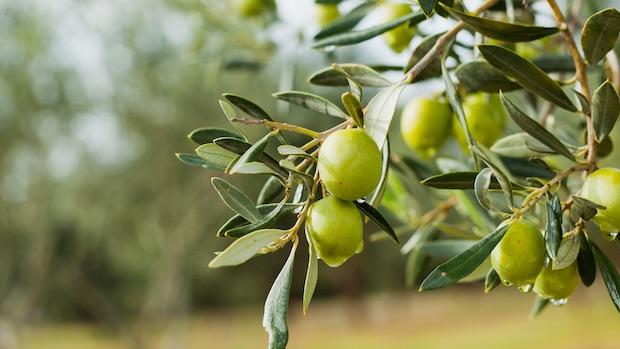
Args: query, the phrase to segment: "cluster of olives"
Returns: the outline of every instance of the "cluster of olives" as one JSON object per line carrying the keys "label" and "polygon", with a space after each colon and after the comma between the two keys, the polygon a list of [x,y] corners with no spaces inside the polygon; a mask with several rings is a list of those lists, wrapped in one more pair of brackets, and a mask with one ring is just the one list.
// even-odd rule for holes
{"label": "cluster of olives", "polygon": [[318,170],[322,185],[331,194],[313,203],[309,209],[306,224],[306,230],[317,252],[317,256],[332,268],[340,265],[353,255],[363,250],[363,220],[360,212],[352,201],[362,198],[372,192],[379,183],[381,175],[381,154],[375,141],[361,129],[357,128],[337,131],[328,136],[321,146],[318,158]]}
{"label": "cluster of olives", "polygon": [[[438,150],[448,138],[451,133],[465,151],[468,145],[464,132],[459,122],[455,120],[454,114],[448,102],[438,98],[420,97],[409,102],[404,109],[401,118],[401,134],[406,144],[419,155],[424,158],[429,158],[435,155]],[[465,116],[471,135],[480,144],[489,147],[503,135],[507,115],[497,94],[474,93],[466,96],[462,103]]]}

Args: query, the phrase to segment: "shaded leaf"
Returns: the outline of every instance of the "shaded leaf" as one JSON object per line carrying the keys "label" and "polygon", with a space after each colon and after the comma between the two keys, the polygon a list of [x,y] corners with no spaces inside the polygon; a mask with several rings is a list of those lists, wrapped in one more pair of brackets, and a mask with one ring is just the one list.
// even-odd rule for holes
{"label": "shaded leaf", "polygon": [[581,218],[587,221],[592,219],[596,214],[598,209],[604,209],[605,207],[586,199],[576,195],[573,195],[574,204],[571,206],[570,211],[571,218],[575,221],[579,220]]}
{"label": "shaded leaf", "polygon": [[448,240],[439,240],[423,242],[418,244],[416,248],[427,255],[440,259],[448,259],[462,253],[476,244],[477,241],[473,240],[455,239],[450,239]]}
{"label": "shaded leaf", "polygon": [[500,91],[510,91],[522,88],[521,87],[504,76],[502,72],[494,67],[486,61],[471,61],[459,65],[455,72],[456,76],[461,84],[470,91],[480,91],[494,93]]}
{"label": "shaded leaf", "polygon": [[[237,234],[230,235],[230,231],[236,228],[244,227],[244,228],[251,224],[250,222],[237,213],[236,215],[232,216],[228,221],[221,226],[217,233],[217,237],[226,236],[238,237],[245,234]],[[260,204],[256,206],[262,216],[267,217],[281,204],[279,203],[269,203],[267,204]],[[283,203],[280,213],[285,214],[291,213],[302,205],[298,203]],[[246,231],[246,234],[248,233],[260,229],[260,228]]]}
{"label": "shaded leaf", "polygon": [[417,0],[424,14],[428,17],[430,17],[432,13],[434,8],[438,2],[438,0]]}
{"label": "shaded leaf", "polygon": [[287,317],[289,298],[294,261],[297,244],[293,244],[293,247],[289,256],[273,284],[265,302],[264,314],[262,323],[269,336],[269,349],[285,349],[288,342],[288,332]]}
{"label": "shaded leaf", "polygon": [[530,311],[529,318],[534,318],[538,316],[547,306],[550,302],[550,300],[546,298],[544,298],[538,295],[537,294],[533,305]]}
{"label": "shaded leaf", "polygon": [[617,310],[620,312],[620,276],[617,271],[615,267],[604,253],[600,249],[594,242],[590,241],[591,248],[596,260],[599,270],[608,290],[610,296]]}
{"label": "shaded leaf", "polygon": [[398,237],[391,226],[378,210],[361,199],[354,202],[355,204],[361,212],[372,220],[376,224],[388,234],[393,241],[399,244],[399,240]]}
{"label": "shaded leaf", "polygon": [[364,129],[375,141],[381,150],[386,139],[399,97],[402,91],[407,84],[402,82],[390,87],[382,91],[371,99],[366,108],[364,123]]}
{"label": "shaded leaf", "polygon": [[560,107],[573,112],[577,111],[577,109],[566,95],[558,83],[549,77],[546,73],[529,61],[510,50],[500,46],[494,45],[479,45],[478,48],[486,60],[492,65],[503,72],[510,78],[527,90],[532,93],[551,102]]}
{"label": "shaded leaf", "polygon": [[399,26],[405,23],[409,22],[409,25],[414,25],[421,22],[426,18],[424,14],[414,12],[389,22],[376,25],[366,29],[357,31],[352,31],[341,33],[321,39],[315,42],[312,48],[321,48],[333,46],[341,46],[350,45],[365,41],[373,38]]}
{"label": "shaded leaf", "polygon": [[547,219],[545,233],[545,239],[547,254],[553,259],[555,259],[558,253],[562,238],[562,209],[560,200],[556,193],[554,194],[551,200],[546,202]]}
{"label": "shaded leaf", "polygon": [[511,101],[502,93],[500,93],[500,98],[505,109],[518,126],[533,137],[565,157],[571,160],[575,160],[572,154],[563,143],[541,125],[537,122],[525,114]]}
{"label": "shaded leaf", "polygon": [[495,211],[494,207],[490,199],[488,194],[491,183],[493,172],[490,168],[483,168],[477,175],[475,179],[474,186],[474,191],[476,198],[481,206],[490,211]]}
{"label": "shaded leaf", "polygon": [[[275,206],[272,210],[266,213],[259,221],[253,222],[249,224],[236,227],[229,229],[223,232],[224,236],[236,238],[246,235],[257,230],[263,229],[270,228],[275,224],[280,217],[283,212],[282,212],[285,205],[284,200]],[[293,211],[298,207],[287,206],[287,211],[289,212]]]}
{"label": "shaded leaf", "polygon": [[231,174],[238,172],[241,167],[256,160],[258,160],[259,156],[263,154],[273,133],[269,133],[255,143],[246,151],[241,156],[228,172]]}
{"label": "shaded leaf", "polygon": [[521,132],[512,134],[496,141],[491,148],[492,151],[500,155],[513,158],[526,158],[526,159],[546,156],[550,154],[557,154],[557,153],[525,132]]}
{"label": "shaded leaf", "polygon": [[485,293],[489,293],[499,285],[501,284],[501,280],[498,274],[495,270],[495,269],[491,268],[488,272],[485,279]]}
{"label": "shaded leaf", "polygon": [[[461,126],[461,128],[464,132],[467,142],[469,146],[475,145],[475,141],[472,136],[467,122],[460,98],[457,91],[451,78],[448,70],[445,64],[445,60],[441,61],[442,76],[446,90],[447,95],[453,110],[454,111]],[[476,161],[476,171],[478,168],[478,164]]]}
{"label": "shaded leaf", "polygon": [[[352,63],[345,63],[343,64],[338,64],[337,67],[343,70],[352,78],[362,86],[373,87],[387,87],[393,85],[390,81],[384,78],[380,73],[369,67],[364,65]],[[312,84],[324,86],[348,86],[349,84],[346,77],[337,69],[332,66],[324,69],[313,74],[308,80]]]}
{"label": "shaded leaf", "polygon": [[308,309],[314,293],[317,282],[318,276],[318,259],[317,255],[316,250],[309,236],[308,231],[306,231],[306,239],[308,243],[308,265],[305,280],[304,286],[303,301],[303,311],[304,315],[307,314]]}
{"label": "shaded leaf", "polygon": [[349,116],[353,118],[355,122],[358,127],[363,128],[363,108],[360,102],[360,99],[350,92],[346,92],[341,95],[341,100]]}
{"label": "shaded leaf", "polygon": [[[474,172],[454,172],[450,173],[446,173],[433,176],[421,181],[421,184],[435,188],[440,189],[472,190],[478,173]],[[490,189],[502,189],[496,179],[493,179],[490,184]]]}
{"label": "shaded leaf", "polygon": [[242,139],[242,136],[236,133],[226,129],[214,127],[208,127],[196,129],[189,133],[187,137],[196,143],[200,145],[211,143],[217,138],[224,137],[232,137]]}
{"label": "shaded leaf", "polygon": [[276,98],[288,102],[313,111],[345,119],[347,119],[348,115],[332,102],[320,96],[310,93],[299,91],[286,91],[284,92],[279,92],[272,95]]}
{"label": "shaded leaf", "polygon": [[[221,147],[234,153],[240,155],[242,155],[250,149],[252,145],[248,143],[238,139],[229,137],[223,137],[215,140],[214,139],[214,143]],[[282,168],[274,158],[264,152],[257,155],[257,160],[263,163],[273,170],[274,172],[282,177],[288,177],[288,172]]]}
{"label": "shaded leaf", "polygon": [[[432,36],[426,38],[416,47],[411,55],[407,64],[403,69],[404,73],[408,71],[420,61],[434,46],[439,37],[443,36],[443,33],[439,33]],[[417,75],[413,81],[417,81],[426,79],[438,76],[441,74],[441,62],[439,56],[435,57],[430,64],[419,73]]]}
{"label": "shaded leaf", "polygon": [[277,149],[279,154],[286,156],[291,156],[308,157],[312,157],[312,156],[302,149],[298,147],[290,145],[279,145]]}
{"label": "shaded leaf", "polygon": [[214,177],[210,180],[212,184],[225,204],[234,211],[252,223],[259,221],[262,217],[262,216],[251,200],[239,189],[222,178]]}
{"label": "shaded leaf", "polygon": [[536,40],[556,33],[560,30],[555,27],[542,27],[530,25],[503,22],[481,17],[470,15],[452,8],[441,6],[446,10],[454,17],[464,22],[467,27],[488,37],[500,40],[512,42],[524,42]]}
{"label": "shaded leaf", "polygon": [[210,161],[208,161],[199,156],[194,154],[180,153],[176,153],[175,155],[179,160],[185,164],[190,166],[199,167],[215,171],[224,171],[227,167],[222,167]]}
{"label": "shaded leaf", "polygon": [[253,102],[243,97],[230,93],[226,93],[222,95],[224,97],[231,103],[244,112],[249,116],[256,119],[263,119],[272,121],[272,119],[266,111],[259,106]]}
{"label": "shaded leaf", "polygon": [[390,156],[390,141],[388,136],[384,146],[382,149],[382,170],[379,182],[375,190],[370,197],[368,201],[369,204],[374,207],[378,207],[382,200],[387,186],[388,176],[389,172]]}
{"label": "shaded leaf", "polygon": [[427,256],[416,247],[418,244],[423,244],[434,236],[435,230],[432,226],[425,226],[427,227],[420,228],[407,242],[403,247],[403,250],[407,244],[408,246],[409,254],[406,262],[405,271],[405,282],[407,287],[412,287],[415,281],[418,277],[424,265],[424,262]]}
{"label": "shaded leaf", "polygon": [[233,120],[237,119],[237,114],[235,110],[231,104],[226,101],[222,100],[219,100],[219,102],[220,106],[231,125],[238,131],[240,132],[243,137],[243,138],[247,140],[247,136],[242,126],[238,123],[233,121]]}
{"label": "shaded leaf", "polygon": [[584,233],[579,235],[580,239],[580,249],[577,260],[578,262],[578,268],[579,274],[583,284],[587,287],[591,286],[594,282],[596,278],[596,265],[593,252],[589,242]]}
{"label": "shaded leaf", "polygon": [[565,268],[572,264],[577,258],[580,248],[580,243],[578,237],[572,236],[567,238],[562,241],[558,250],[556,258],[553,260],[552,269],[556,270]]}
{"label": "shaded leaf", "polygon": [[434,269],[426,278],[422,283],[420,290],[423,291],[441,288],[452,284],[468,275],[476,269],[489,255],[495,246],[497,245],[508,229],[508,225],[502,225],[493,232],[477,242],[470,248]]}
{"label": "shaded leaf", "polygon": [[216,256],[209,264],[209,268],[215,268],[227,266],[233,266],[241,264],[253,257],[260,250],[288,233],[286,230],[272,229],[262,229],[248,234],[236,240],[227,248]]}
{"label": "shaded leaf", "polygon": [[204,144],[195,149],[196,154],[209,164],[210,168],[216,170],[221,171],[225,171],[228,167],[237,157],[237,155],[212,143],[207,143],[209,144]]}
{"label": "shaded leaf", "polygon": [[340,33],[345,32],[355,27],[376,5],[372,2],[365,2],[356,7],[346,14],[339,18],[335,20],[331,23],[319,31],[314,37],[315,40],[321,39],[327,37]]}
{"label": "shaded leaf", "polygon": [[599,141],[603,140],[613,129],[617,121],[620,110],[620,99],[611,82],[607,80],[598,88],[594,91],[592,99],[592,116],[595,130]]}
{"label": "shaded leaf", "polygon": [[268,203],[274,201],[277,196],[284,192],[284,187],[279,178],[275,177],[269,177],[263,186],[258,196],[257,204],[263,204]]}
{"label": "shaded leaf", "polygon": [[589,64],[595,64],[601,60],[614,46],[620,32],[620,13],[617,9],[609,8],[600,11],[590,16],[584,24],[581,35],[581,43],[585,57]]}

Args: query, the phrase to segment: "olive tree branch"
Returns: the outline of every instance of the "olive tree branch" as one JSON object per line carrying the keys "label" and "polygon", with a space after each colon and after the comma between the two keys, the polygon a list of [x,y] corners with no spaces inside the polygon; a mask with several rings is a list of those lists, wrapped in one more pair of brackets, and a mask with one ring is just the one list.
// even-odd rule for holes
{"label": "olive tree branch", "polygon": [[300,126],[279,122],[263,119],[236,118],[230,120],[230,121],[241,123],[247,125],[264,125],[270,128],[275,129],[283,130],[304,135],[308,136],[312,138],[318,138],[322,135],[320,133]]}
{"label": "olive tree branch", "polygon": [[[465,28],[465,24],[463,21],[459,21],[451,30],[439,37],[433,47],[404,75],[403,82],[412,83],[416,76],[420,74],[428,65],[432,63],[434,59],[442,54],[445,49],[461,30]],[[479,14],[487,10],[500,1],[498,0],[487,0],[472,12],[475,14]]]}
{"label": "olive tree branch", "polygon": [[[591,101],[591,97],[586,72],[586,64],[578,49],[565,17],[560,8],[555,0],[547,0],[560,30],[569,49],[575,65],[576,77],[580,84],[582,92],[588,101]],[[587,130],[587,142],[588,150],[587,159],[589,163],[594,164],[597,160],[596,148],[597,146],[596,135],[592,118],[591,113],[589,112],[585,114]]]}

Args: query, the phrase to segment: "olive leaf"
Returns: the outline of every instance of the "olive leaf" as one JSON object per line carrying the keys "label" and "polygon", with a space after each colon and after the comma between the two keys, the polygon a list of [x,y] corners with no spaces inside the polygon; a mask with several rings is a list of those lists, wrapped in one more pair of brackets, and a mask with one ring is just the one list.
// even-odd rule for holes
{"label": "olive leaf", "polygon": [[595,257],[597,265],[608,290],[610,296],[617,310],[620,312],[620,276],[618,272],[614,266],[608,258],[593,241],[590,241],[590,245],[593,253]]}
{"label": "olive leaf", "polygon": [[224,93],[222,96],[224,97],[231,103],[244,112],[249,116],[256,119],[262,119],[271,121],[273,120],[266,111],[259,106],[253,102],[245,98],[235,94],[229,93]]}
{"label": "olive leaf", "polygon": [[269,336],[269,349],[285,349],[288,342],[288,334],[287,315],[292,276],[295,255],[297,244],[294,243],[291,252],[282,269],[278,275],[272,286],[265,302],[264,313],[262,324]]}
{"label": "olive leaf", "polygon": [[524,42],[536,40],[556,33],[560,30],[555,27],[541,27],[537,26],[503,22],[481,17],[470,15],[452,8],[441,5],[452,16],[464,22],[466,26],[473,30],[491,38],[512,42]]}
{"label": "olive leaf", "polygon": [[433,270],[422,283],[420,287],[420,291],[432,290],[444,287],[454,283],[468,275],[476,269],[489,255],[505,234],[509,225],[501,225],[496,230],[477,242],[471,247],[462,253],[450,259]]}
{"label": "olive leaf", "polygon": [[545,240],[547,253],[551,259],[555,260],[558,255],[558,250],[560,246],[562,238],[562,209],[560,200],[556,193],[554,194],[551,200],[546,202],[547,219],[545,231]]}
{"label": "olive leaf", "polygon": [[304,284],[303,303],[303,311],[304,315],[307,314],[308,309],[314,293],[317,282],[318,276],[318,259],[317,255],[316,250],[311,239],[307,230],[306,231],[306,239],[308,243],[308,265]]}
{"label": "olive leaf", "polygon": [[218,164],[211,161],[206,160],[199,156],[194,154],[180,153],[175,153],[175,155],[179,160],[185,164],[190,166],[199,167],[215,171],[223,171],[227,167],[222,167]]}
{"label": "olive leaf", "polygon": [[268,203],[274,201],[277,196],[284,192],[284,187],[282,183],[279,178],[275,177],[269,177],[261,189],[258,196],[257,200],[257,204],[263,204]]}
{"label": "olive leaf", "polygon": [[550,302],[550,300],[546,298],[544,298],[538,295],[536,295],[534,303],[530,311],[529,318],[534,318],[538,316],[547,306]]}
{"label": "olive leaf", "polygon": [[592,115],[594,126],[598,140],[601,141],[611,132],[617,121],[620,110],[620,99],[616,91],[610,81],[607,80],[595,90],[592,99]]}
{"label": "olive leaf", "polygon": [[[246,151],[245,151],[228,172],[228,173],[233,174],[237,173],[245,165],[258,160],[259,156],[263,154],[269,142],[269,140],[274,133],[272,132],[266,135],[255,143]],[[266,166],[262,164],[262,162],[261,165]]]}
{"label": "olive leaf", "polygon": [[259,221],[263,217],[249,198],[239,189],[222,178],[214,177],[210,180],[212,184],[225,204],[234,211],[252,223]]}
{"label": "olive leaf", "polygon": [[620,32],[620,13],[617,9],[609,8],[600,11],[589,17],[584,24],[581,35],[581,43],[584,53],[586,59],[589,64],[595,64],[601,60],[610,50],[612,50]]}
{"label": "olive leaf", "polygon": [[537,140],[527,133],[523,132],[513,134],[509,135],[496,141],[491,148],[491,151],[500,155],[512,158],[523,158],[527,159],[541,157],[551,154],[555,154],[558,153]]}
{"label": "olive leaf", "polygon": [[232,137],[242,139],[242,136],[236,133],[226,129],[214,127],[207,127],[203,128],[195,129],[187,135],[189,139],[200,145],[211,143],[217,138],[224,137]]}
{"label": "olive leaf", "polygon": [[237,114],[235,110],[231,104],[226,101],[222,100],[219,100],[219,103],[222,110],[230,123],[236,130],[240,132],[243,137],[243,139],[247,140],[247,136],[242,126],[239,123],[232,121],[237,119]]}
{"label": "olive leaf", "polygon": [[317,40],[347,31],[355,27],[376,5],[374,2],[364,2],[331,23],[319,31],[314,37],[315,40]]}
{"label": "olive leaf", "polygon": [[470,146],[470,150],[482,160],[492,171],[499,184],[506,199],[507,207],[508,210],[512,208],[513,204],[512,179],[511,174],[500,160],[483,146],[479,145],[480,146]]}
{"label": "olive leaf", "polygon": [[502,93],[500,91],[500,99],[506,110],[510,116],[520,128],[533,137],[565,157],[571,160],[575,160],[572,154],[563,143],[541,125],[537,122],[525,114],[511,101]]}
{"label": "olive leaf", "polygon": [[313,44],[312,48],[322,48],[326,47],[351,45],[371,39],[403,24],[409,22],[409,25],[414,25],[419,23],[426,19],[426,17],[423,13],[413,12],[394,20],[362,30],[356,31],[352,31],[341,33],[318,40]]}
{"label": "olive leaf", "polygon": [[[242,155],[248,151],[252,146],[252,145],[242,140],[236,138],[228,137],[222,137],[214,140],[214,143],[220,147],[239,155]],[[288,177],[288,172],[280,166],[276,160],[265,152],[258,154],[256,160],[262,162],[275,172],[275,173],[284,178]]]}
{"label": "olive leaf", "polygon": [[502,72],[494,67],[486,61],[469,61],[458,66],[455,72],[456,76],[461,84],[470,91],[478,91],[494,93],[500,90],[509,91],[520,89],[521,87],[507,78]]}
{"label": "olive leaf", "polygon": [[580,236],[580,250],[577,258],[579,274],[583,284],[587,287],[591,286],[594,282],[596,277],[596,265],[593,252],[587,237],[582,233]]}
{"label": "olive leaf", "polygon": [[228,167],[238,156],[235,154],[212,143],[208,143],[200,146],[195,150],[197,155],[209,164],[209,168],[214,170],[221,171],[225,171]]}
{"label": "olive leaf", "polygon": [[[427,178],[419,183],[421,184],[438,189],[446,189],[469,190],[474,189],[474,184],[478,173],[474,172],[453,172],[449,173],[444,173]],[[489,189],[501,189],[498,181],[492,177]]]}
{"label": "olive leaf", "polygon": [[382,148],[386,140],[388,132],[396,107],[400,95],[407,83],[401,82],[387,88],[376,95],[371,99],[366,108],[364,123],[364,129],[375,141],[380,149]]}
{"label": "olive leaf", "polygon": [[425,254],[435,258],[442,259],[448,259],[460,254],[472,247],[476,242],[475,240],[457,239],[452,239],[450,240],[441,240],[429,241],[417,244],[416,249],[418,249]]}
{"label": "olive leaf", "polygon": [[389,137],[386,137],[386,141],[382,150],[382,167],[380,179],[378,185],[370,196],[370,198],[368,201],[369,204],[374,207],[378,207],[382,200],[387,186],[388,177],[389,173],[390,157],[390,142]]}
{"label": "olive leaf", "polygon": [[483,168],[477,175],[475,179],[474,186],[474,192],[477,199],[481,206],[490,211],[496,211],[490,199],[488,194],[491,183],[493,172],[490,168]]}
{"label": "olive leaf", "polygon": [[[469,146],[474,146],[476,143],[470,132],[466,117],[462,106],[461,101],[455,86],[451,78],[448,70],[445,64],[445,59],[442,59],[441,62],[442,76],[450,104],[457,117],[457,118],[466,137],[467,142]],[[476,160],[476,171],[478,168],[478,163]]]}
{"label": "olive leaf", "polygon": [[500,46],[494,45],[479,45],[478,48],[485,59],[493,66],[501,71],[525,89],[534,94],[549,101],[562,108],[574,112],[578,110],[566,95],[558,83],[553,80],[543,71],[531,62],[510,50]]}
{"label": "olive leaf", "polygon": [[421,272],[424,265],[424,261],[427,256],[416,247],[419,245],[423,244],[429,240],[434,236],[436,231],[430,224],[421,228],[416,231],[403,247],[403,250],[406,245],[409,251],[410,251],[406,262],[405,271],[405,282],[407,287],[412,287],[415,281]]}
{"label": "olive leaf", "polygon": [[336,66],[328,67],[313,74],[308,80],[312,84],[324,86],[345,86],[349,85],[347,77],[342,74],[342,71],[346,72],[349,76],[362,86],[373,87],[387,87],[392,85],[392,83],[375,70],[367,66],[353,63],[343,63]]}
{"label": "olive leaf", "polygon": [[485,278],[485,293],[489,293],[499,285],[501,284],[501,280],[498,273],[494,270],[496,269],[490,268]]}
{"label": "olive leaf", "polygon": [[[223,236],[237,238],[248,234],[257,230],[269,228],[273,226],[281,216],[285,203],[284,201],[280,201],[272,210],[268,212],[256,222],[252,222],[249,224],[231,228],[223,232]],[[292,211],[298,207],[288,207],[288,212]]]}
{"label": "olive leaf", "polygon": [[560,245],[555,259],[553,259],[552,268],[554,270],[562,269],[567,267],[573,263],[577,258],[580,248],[580,242],[578,236],[572,236],[563,240]]}
{"label": "olive leaf", "polygon": [[[428,37],[423,40],[413,51],[407,63],[403,69],[405,73],[413,67],[433,48],[437,41],[444,33],[443,32]],[[416,76],[414,81],[422,80],[438,76],[441,74],[441,62],[439,57],[436,57]]]}
{"label": "olive leaf", "polygon": [[277,149],[278,153],[285,156],[291,156],[304,157],[313,158],[313,156],[307,153],[307,152],[300,148],[295,146],[289,145],[279,145]]}
{"label": "olive leaf", "polygon": [[437,4],[439,0],[417,0],[424,14],[429,18],[432,14],[433,10]]}
{"label": "olive leaf", "polygon": [[341,100],[345,108],[350,117],[354,119],[355,122],[358,127],[363,128],[363,108],[360,102],[360,100],[357,96],[350,92],[346,92],[341,95]]}
{"label": "olive leaf", "polygon": [[[252,225],[249,221],[238,214],[235,214],[219,228],[216,236],[220,237],[224,236],[238,237],[262,228],[256,228],[248,231],[244,234],[240,234],[237,236],[234,234],[230,236],[231,232],[240,231],[235,228],[245,228]],[[271,215],[274,210],[280,206],[280,203],[269,203],[265,204],[260,204],[255,206],[263,217],[267,217]],[[282,215],[291,213],[297,208],[301,207],[301,203],[283,203],[280,213]]]}
{"label": "olive leaf", "polygon": [[233,266],[241,264],[248,260],[258,253],[258,251],[267,246],[279,238],[287,234],[289,231],[276,229],[262,229],[248,234],[236,240],[227,248],[216,256],[209,264],[209,268],[215,268],[227,266]]}
{"label": "olive leaf", "polygon": [[397,235],[392,227],[389,223],[378,210],[363,200],[360,199],[354,202],[357,207],[363,214],[369,218],[389,235],[392,240],[398,244],[400,243]]}
{"label": "olive leaf", "polygon": [[587,221],[592,219],[596,214],[598,209],[605,209],[605,206],[600,205],[577,195],[573,195],[573,199],[574,203],[570,209],[570,216],[575,222],[581,218]]}
{"label": "olive leaf", "polygon": [[332,102],[320,96],[311,93],[300,91],[285,91],[272,94],[274,97],[280,100],[288,102],[313,111],[345,119],[347,119],[348,115]]}

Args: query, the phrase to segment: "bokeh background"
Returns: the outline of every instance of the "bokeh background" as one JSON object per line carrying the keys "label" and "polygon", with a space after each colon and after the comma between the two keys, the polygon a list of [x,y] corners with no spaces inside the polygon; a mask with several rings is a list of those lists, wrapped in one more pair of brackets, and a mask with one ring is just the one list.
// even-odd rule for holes
{"label": "bokeh background", "polygon": [[[228,125],[217,103],[221,93],[231,92],[248,97],[280,119],[322,129],[334,125],[334,120],[274,102],[271,92],[295,89],[318,92],[336,101],[340,91],[311,87],[305,80],[310,73],[337,61],[402,65],[408,56],[392,54],[380,39],[330,53],[310,50],[310,36],[317,31],[311,0],[280,0],[276,18],[242,19],[231,10],[231,1],[205,0],[0,0],[0,348],[261,348],[267,341],[261,327],[262,303],[287,253],[271,254],[234,269],[209,270],[206,263],[229,242],[215,237],[216,230],[232,213],[220,202],[210,185],[211,172],[182,165],[173,154],[193,150],[185,135],[195,127]],[[308,316],[302,316],[300,303],[305,263],[296,263],[290,309],[291,348],[471,348],[563,347],[568,348],[618,348],[620,320],[600,282],[590,289],[581,288],[567,306],[547,310],[538,320],[527,320],[533,295],[519,296],[515,290],[505,288],[484,296],[481,284],[461,285],[426,295],[404,287],[403,274],[405,259],[391,242],[366,243],[366,250],[338,269],[321,268],[316,297]],[[427,82],[408,88],[402,102],[414,95],[442,90],[440,83]],[[262,183],[244,176],[232,180],[254,196]],[[435,33],[445,20],[424,24],[421,29]],[[616,153],[607,162],[620,165]],[[605,1],[591,1],[601,8]]]}

